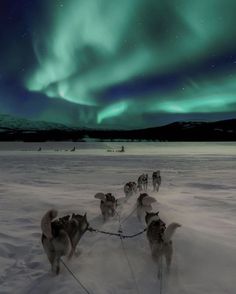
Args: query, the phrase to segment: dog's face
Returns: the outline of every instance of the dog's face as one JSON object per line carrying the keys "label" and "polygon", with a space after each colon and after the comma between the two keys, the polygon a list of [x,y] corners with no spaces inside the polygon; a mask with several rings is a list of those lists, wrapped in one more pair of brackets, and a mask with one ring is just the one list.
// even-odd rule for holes
{"label": "dog's face", "polygon": [[89,224],[87,220],[87,214],[85,213],[84,215],[76,214],[73,213],[71,218],[71,222],[74,226],[80,228],[82,232],[83,231],[87,230],[87,229],[89,226]]}
{"label": "dog's face", "polygon": [[115,203],[116,201],[115,197],[110,193],[106,193],[108,194],[105,194],[106,200],[106,202],[111,202]]}
{"label": "dog's face", "polygon": [[152,177],[155,178],[159,177],[160,175],[160,170],[158,170],[154,172],[153,173]]}
{"label": "dog's face", "polygon": [[108,193],[104,196],[106,196],[106,201],[103,202],[104,206],[108,208],[113,210],[115,209],[117,205],[117,201],[114,196],[110,193]]}
{"label": "dog's face", "polygon": [[[159,218],[159,212],[153,213],[154,212],[150,212],[152,213],[146,212],[146,214],[145,218],[146,224],[150,223],[151,219],[153,219],[158,220]],[[142,195],[141,193],[140,197]]]}

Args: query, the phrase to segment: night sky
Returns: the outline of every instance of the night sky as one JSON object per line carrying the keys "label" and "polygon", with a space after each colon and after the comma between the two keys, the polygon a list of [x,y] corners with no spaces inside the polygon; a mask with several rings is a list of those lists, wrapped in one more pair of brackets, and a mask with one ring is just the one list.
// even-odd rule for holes
{"label": "night sky", "polygon": [[26,118],[71,124],[80,127],[138,128],[161,125],[175,121],[186,120],[198,120],[210,121],[236,117],[236,0],[77,0],[0,0],[0,113],[15,115]]}

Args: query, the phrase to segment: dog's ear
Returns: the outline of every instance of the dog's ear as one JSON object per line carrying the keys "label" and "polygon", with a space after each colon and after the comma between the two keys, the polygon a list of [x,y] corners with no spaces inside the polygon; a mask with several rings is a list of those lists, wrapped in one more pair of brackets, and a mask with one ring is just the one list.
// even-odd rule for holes
{"label": "dog's ear", "polygon": [[87,219],[87,213],[86,211],[83,217],[85,219]]}
{"label": "dog's ear", "polygon": [[154,214],[159,215],[159,211]]}

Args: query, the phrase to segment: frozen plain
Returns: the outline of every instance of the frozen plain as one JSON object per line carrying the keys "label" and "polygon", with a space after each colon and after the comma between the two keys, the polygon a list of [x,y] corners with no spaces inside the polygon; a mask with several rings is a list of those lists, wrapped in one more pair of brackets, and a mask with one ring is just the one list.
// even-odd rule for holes
{"label": "frozen plain", "polygon": [[[49,265],[41,245],[40,221],[43,214],[52,207],[58,209],[60,215],[74,212],[79,213],[86,212],[91,226],[116,233],[119,225],[117,216],[104,224],[101,217],[98,200],[94,199],[94,194],[98,192],[111,192],[118,198],[124,198],[123,187],[127,181],[136,181],[140,174],[148,173],[150,177],[153,170],[161,169],[162,183],[159,193],[153,193],[150,184],[148,193],[157,199],[157,203],[153,205],[153,211],[160,210],[160,217],[168,224],[176,220],[183,226],[176,231],[173,240],[175,249],[171,273],[168,277],[163,275],[163,293],[206,294],[236,294],[236,143],[67,143],[0,143],[0,294],[85,293],[62,265],[60,275],[56,277],[50,273]],[[79,255],[67,264],[88,289],[90,293],[100,294],[105,293],[160,293],[160,284],[157,278],[157,267],[151,258],[148,243],[144,234],[133,239],[124,240],[124,246],[135,276],[135,282],[125,258],[119,238],[87,232],[78,245]],[[139,223],[134,212],[123,225],[123,231],[128,234],[136,233],[144,228],[144,224]],[[136,197],[134,196],[127,201],[122,203],[118,209],[122,219],[129,215],[135,205]],[[126,147],[126,153],[106,152],[110,148],[119,149],[122,144]],[[74,153],[66,150],[71,150],[74,146],[78,147]],[[38,146],[42,146],[42,151],[37,152]]]}

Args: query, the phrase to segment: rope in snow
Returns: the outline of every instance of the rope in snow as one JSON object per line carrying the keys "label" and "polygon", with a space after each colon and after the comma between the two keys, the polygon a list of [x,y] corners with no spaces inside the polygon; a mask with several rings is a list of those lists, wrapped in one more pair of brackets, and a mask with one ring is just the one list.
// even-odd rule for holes
{"label": "rope in snow", "polygon": [[[90,228],[89,226],[88,231],[93,232],[105,234],[119,237],[124,239],[127,238],[132,238],[137,236],[140,235],[146,231],[146,227],[143,231],[130,235],[124,235],[119,232],[119,233],[108,232],[106,231],[95,229],[91,227]],[[124,223],[137,209],[137,207],[135,207],[128,216],[126,216],[122,221],[120,218],[120,214],[116,211],[115,211],[118,216],[120,225]]]}
{"label": "rope in snow", "polygon": [[[126,216],[123,220],[119,221],[121,220],[118,221],[123,224],[126,220],[127,222],[127,219],[129,219],[129,217],[133,215],[133,213],[137,210],[137,206],[135,206],[135,207],[128,216]],[[117,211],[116,213],[118,214]]]}
{"label": "rope in snow", "polygon": [[91,227],[90,228],[89,226],[88,231],[93,232],[105,234],[113,236],[116,236],[122,239],[131,238],[133,238],[144,233],[147,229],[146,228],[139,232],[131,235],[123,235],[121,231],[117,233],[109,232],[101,230],[95,229]]}
{"label": "rope in snow", "polygon": [[122,246],[123,253],[127,261],[127,263],[129,267],[132,278],[135,284],[136,292],[139,294],[140,294],[139,288],[137,282],[133,269],[131,264],[127,253],[125,249],[124,242],[123,238],[121,237],[122,233],[122,228],[120,219],[120,215],[117,213],[118,214],[119,222],[119,228],[118,232],[120,233],[121,246]]}
{"label": "rope in snow", "polygon": [[77,282],[84,291],[88,294],[90,294],[89,290],[84,286],[81,282],[70,269],[65,263],[62,258],[60,259],[62,263],[67,270]]}

